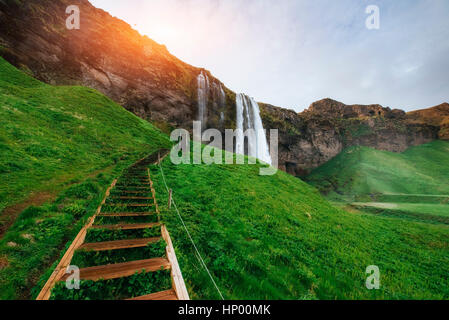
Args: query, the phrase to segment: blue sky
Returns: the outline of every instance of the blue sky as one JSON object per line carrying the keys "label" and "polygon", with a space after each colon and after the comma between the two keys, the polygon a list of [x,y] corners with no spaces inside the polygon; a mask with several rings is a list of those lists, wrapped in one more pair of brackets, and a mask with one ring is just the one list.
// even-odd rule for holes
{"label": "blue sky", "polygon": [[[409,110],[425,108],[449,101],[449,0],[441,0],[257,0],[91,0],[92,4],[127,22],[143,34],[167,46],[170,52],[186,62],[209,70],[232,90],[249,94],[259,101],[300,111],[306,108],[314,101],[328,97],[350,104],[366,104],[377,103],[394,108]],[[368,15],[364,12],[368,5],[377,5],[380,10],[380,30],[369,30],[364,26]]]}

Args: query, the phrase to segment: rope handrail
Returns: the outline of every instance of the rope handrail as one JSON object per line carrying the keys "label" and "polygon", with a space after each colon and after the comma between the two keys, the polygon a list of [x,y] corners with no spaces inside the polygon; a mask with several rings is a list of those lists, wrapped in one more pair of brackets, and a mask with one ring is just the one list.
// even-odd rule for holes
{"label": "rope handrail", "polygon": [[[190,233],[187,228],[181,215],[178,209],[173,196],[172,195],[171,200],[171,201],[186,232],[196,252],[196,256],[200,263],[204,268],[207,272],[214,286],[218,292],[222,300],[225,300],[221,292],[213,278],[199,251]],[[157,164],[159,165],[164,184],[168,193],[169,193],[169,189],[167,185],[165,177],[162,166],[161,161]]]}

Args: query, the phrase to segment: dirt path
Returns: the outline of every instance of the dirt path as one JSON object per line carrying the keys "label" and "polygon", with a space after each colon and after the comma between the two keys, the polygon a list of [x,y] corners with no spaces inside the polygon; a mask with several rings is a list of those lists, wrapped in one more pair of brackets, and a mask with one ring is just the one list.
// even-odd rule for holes
{"label": "dirt path", "polygon": [[21,212],[30,206],[39,206],[47,202],[55,199],[56,195],[52,193],[43,191],[41,192],[36,192],[29,195],[27,199],[22,202],[16,204],[11,206],[7,207],[2,211],[1,216],[3,223],[0,227],[0,240],[2,239],[5,233],[8,229],[14,223]]}
{"label": "dirt path", "polygon": [[[23,201],[5,208],[0,214],[0,241],[6,232],[14,223],[21,212],[30,206],[40,206],[45,203],[49,201],[54,201],[58,193],[62,191],[62,190],[52,192],[48,191],[43,191],[33,192]],[[95,171],[91,173],[86,175],[87,178],[92,178],[96,176],[100,173],[107,172],[116,166],[114,164],[109,166]],[[75,183],[67,185],[63,188],[67,188]],[[57,181],[58,184],[64,181]]]}

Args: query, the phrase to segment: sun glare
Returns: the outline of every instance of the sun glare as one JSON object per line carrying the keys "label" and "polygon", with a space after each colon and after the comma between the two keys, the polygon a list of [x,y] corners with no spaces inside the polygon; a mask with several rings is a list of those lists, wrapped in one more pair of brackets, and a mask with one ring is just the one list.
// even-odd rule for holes
{"label": "sun glare", "polygon": [[148,35],[152,39],[159,43],[165,44],[174,41],[179,38],[180,34],[177,28],[164,24],[142,24],[137,26],[138,31],[142,34]]}

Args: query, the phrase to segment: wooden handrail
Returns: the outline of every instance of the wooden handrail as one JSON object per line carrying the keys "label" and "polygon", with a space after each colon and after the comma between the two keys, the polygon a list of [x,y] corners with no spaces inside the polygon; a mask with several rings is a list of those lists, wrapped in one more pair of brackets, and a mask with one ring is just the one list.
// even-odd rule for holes
{"label": "wooden handrail", "polygon": [[[166,251],[167,258],[171,265],[171,272],[172,284],[178,298],[178,300],[190,300],[180,268],[178,262],[171,238],[167,229],[164,223],[161,227],[162,236],[166,243],[167,244]],[[152,187],[151,191],[153,195],[155,207],[159,219],[159,214],[160,214],[156,198],[156,194],[150,174],[150,170],[148,169],[148,176],[151,182]]]}
{"label": "wooden handrail", "polygon": [[165,225],[162,225],[162,236],[164,240],[165,240],[167,244],[166,251],[167,258],[171,265],[171,275],[174,289],[176,293],[179,300],[190,300],[185,284],[179,265],[177,259],[173,245],[169,234],[167,229]]}
{"label": "wooden handrail", "polygon": [[93,224],[97,215],[101,212],[102,207],[105,203],[106,199],[110,194],[111,189],[116,185],[117,179],[115,179],[107,190],[103,199],[100,205],[97,209],[95,214],[90,218],[88,222],[80,231],[49,278],[39,294],[35,300],[49,300],[51,295],[51,291],[55,285],[64,275],[68,266],[71,261],[75,251],[81,246],[85,239],[87,231]]}

